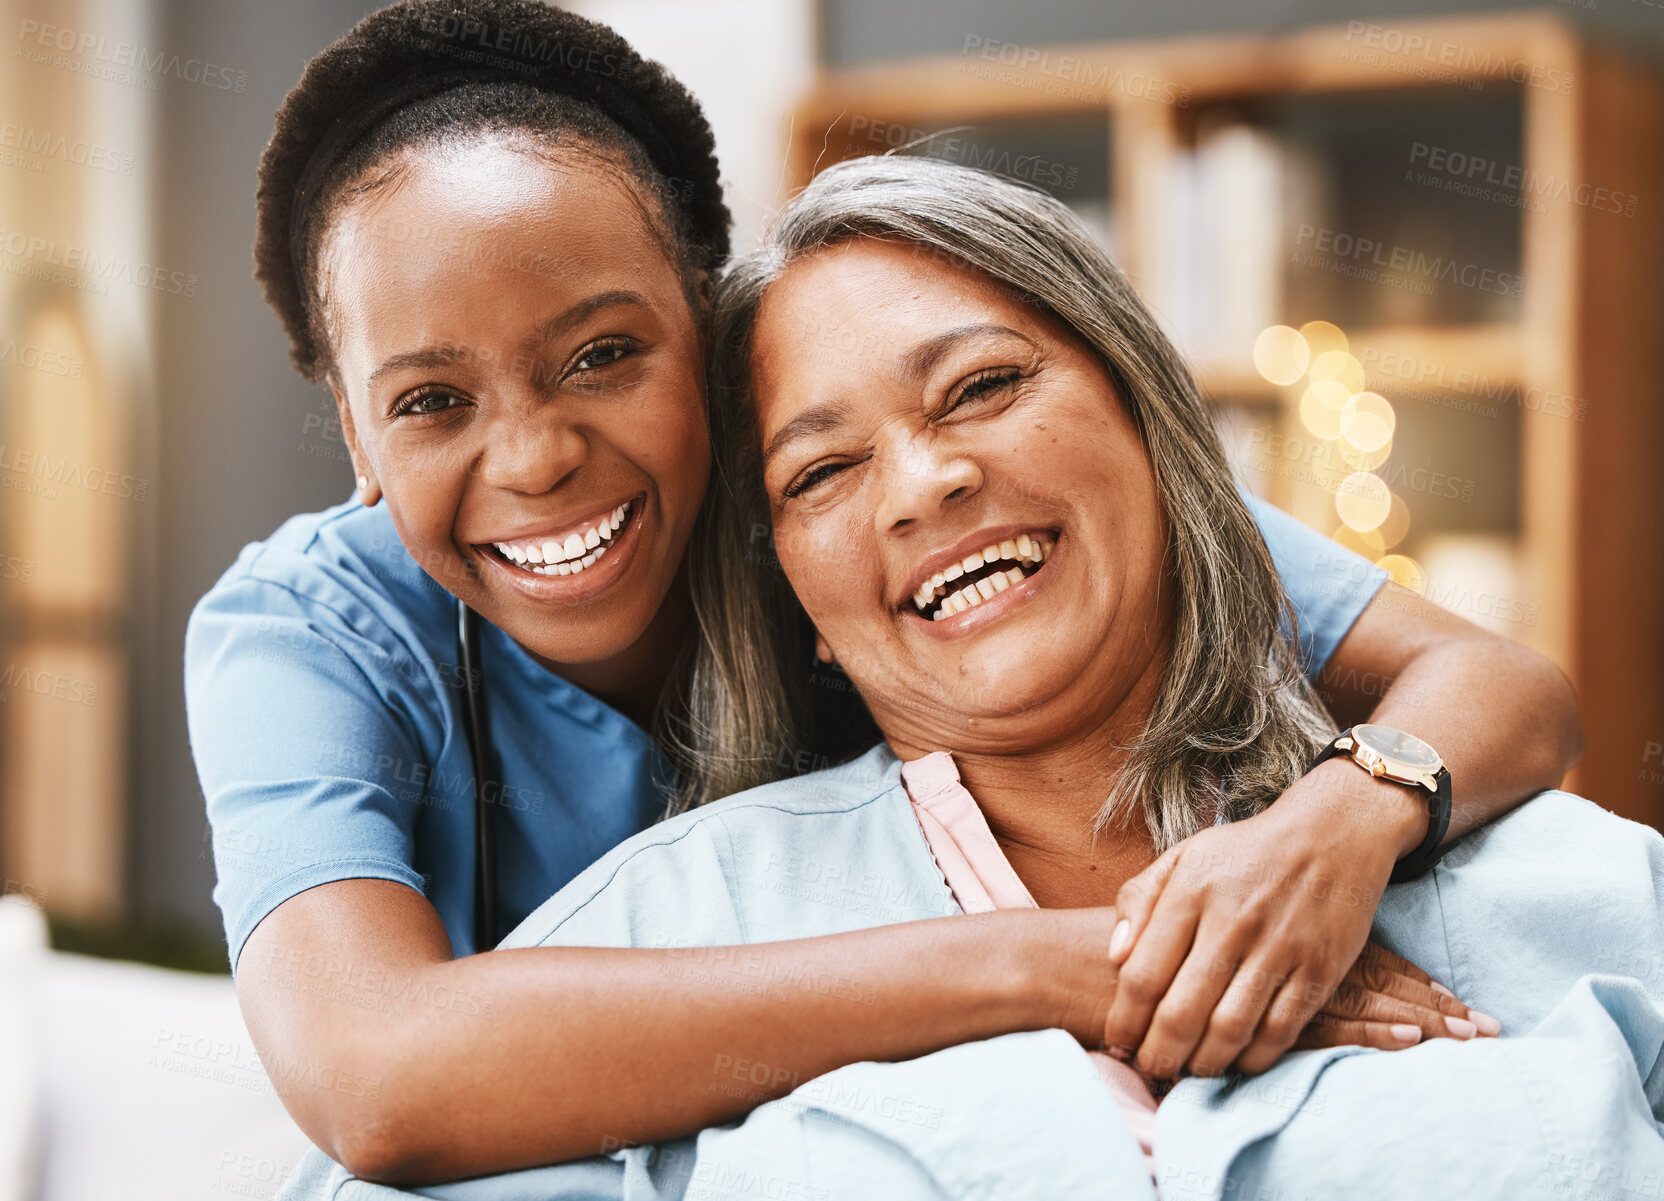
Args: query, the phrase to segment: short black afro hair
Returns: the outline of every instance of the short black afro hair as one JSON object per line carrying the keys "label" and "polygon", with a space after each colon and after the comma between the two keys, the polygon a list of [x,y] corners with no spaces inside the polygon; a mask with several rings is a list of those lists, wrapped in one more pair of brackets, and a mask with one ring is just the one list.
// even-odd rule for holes
{"label": "short black afro hair", "polygon": [[400,149],[473,131],[522,131],[557,141],[574,141],[615,151],[662,207],[683,268],[712,275],[728,255],[730,216],[722,197],[711,131],[695,99],[661,65],[643,59],[612,29],[535,0],[404,0],[372,13],[313,59],[278,111],[274,133],[261,159],[258,175],[255,274],[290,337],[292,364],[308,380],[322,380],[330,367],[313,272],[324,219],[343,194],[341,185]]}

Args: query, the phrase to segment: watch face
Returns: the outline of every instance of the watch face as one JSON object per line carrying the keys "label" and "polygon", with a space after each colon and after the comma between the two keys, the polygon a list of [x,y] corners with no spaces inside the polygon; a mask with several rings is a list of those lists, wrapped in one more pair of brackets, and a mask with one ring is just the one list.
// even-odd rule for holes
{"label": "watch face", "polygon": [[1360,744],[1384,758],[1422,772],[1433,772],[1442,764],[1441,758],[1429,745],[1417,737],[1391,727],[1364,724],[1353,727],[1352,735]]}

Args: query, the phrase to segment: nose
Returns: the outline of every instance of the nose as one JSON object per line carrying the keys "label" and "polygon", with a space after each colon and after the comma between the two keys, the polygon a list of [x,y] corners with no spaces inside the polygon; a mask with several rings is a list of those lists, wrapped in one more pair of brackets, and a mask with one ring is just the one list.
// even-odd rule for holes
{"label": "nose", "polygon": [[876,526],[881,534],[901,530],[913,523],[940,515],[946,507],[975,495],[984,484],[984,474],[976,459],[933,431],[902,439],[882,456],[881,496],[876,507]]}
{"label": "nose", "polygon": [[530,495],[547,493],[586,461],[589,451],[588,439],[565,420],[555,404],[534,403],[514,406],[488,425],[486,445],[479,461],[479,474],[488,486]]}

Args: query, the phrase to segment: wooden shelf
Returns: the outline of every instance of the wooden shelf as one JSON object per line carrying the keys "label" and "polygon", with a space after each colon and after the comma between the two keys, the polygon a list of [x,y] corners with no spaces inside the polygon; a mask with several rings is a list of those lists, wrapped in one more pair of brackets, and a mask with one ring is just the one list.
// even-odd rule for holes
{"label": "wooden shelf", "polygon": [[[1395,389],[1409,388],[1466,391],[1521,387],[1526,381],[1522,330],[1510,323],[1459,326],[1382,326],[1348,332],[1350,352],[1364,364],[1369,389],[1390,396]],[[1196,361],[1190,365],[1205,394],[1222,403],[1237,401],[1261,404],[1299,396],[1299,389],[1278,386],[1264,379],[1247,358]]]}
{"label": "wooden shelf", "polygon": [[1230,99],[1470,85],[1509,87],[1540,63],[1537,87],[1562,82],[1568,95],[1577,87],[1567,63],[1574,56],[1575,36],[1555,15],[1528,13],[1335,23],[1282,35],[1200,37],[1191,39],[1042,46],[978,45],[959,53],[843,70],[825,76],[798,109],[797,136],[803,140],[849,113],[922,123],[1080,113],[1147,105],[1185,109]]}

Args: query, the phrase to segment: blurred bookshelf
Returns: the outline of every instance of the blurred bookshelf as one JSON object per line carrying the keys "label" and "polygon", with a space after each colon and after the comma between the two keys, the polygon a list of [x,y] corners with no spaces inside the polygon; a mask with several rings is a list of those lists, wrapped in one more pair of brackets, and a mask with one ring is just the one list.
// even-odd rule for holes
{"label": "blurred bookshelf", "polygon": [[794,184],[838,160],[885,151],[935,155],[1021,178],[1069,203],[1096,231],[1195,367],[1243,483],[1461,617],[1519,640],[1554,658],[1578,688],[1588,737],[1585,757],[1565,785],[1624,815],[1664,829],[1664,349],[1664,85],[1657,70],[1546,12],[1322,26],[1276,35],[1028,47],[968,37],[961,54],[828,72],[797,107],[787,155]]}

